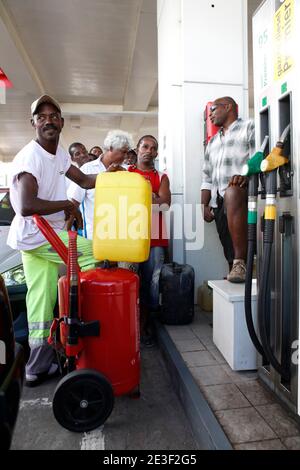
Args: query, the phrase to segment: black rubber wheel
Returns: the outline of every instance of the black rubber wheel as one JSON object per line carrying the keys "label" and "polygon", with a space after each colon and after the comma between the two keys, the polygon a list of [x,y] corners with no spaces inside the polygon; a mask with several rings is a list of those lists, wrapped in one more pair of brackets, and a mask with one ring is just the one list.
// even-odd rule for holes
{"label": "black rubber wheel", "polygon": [[66,375],[58,384],[55,391],[53,399],[53,412],[55,417],[59,424],[70,431],[79,432],[87,432],[97,428],[103,424],[112,412],[114,401],[114,396],[112,387],[109,381],[103,375],[96,371],[91,369],[76,370]]}

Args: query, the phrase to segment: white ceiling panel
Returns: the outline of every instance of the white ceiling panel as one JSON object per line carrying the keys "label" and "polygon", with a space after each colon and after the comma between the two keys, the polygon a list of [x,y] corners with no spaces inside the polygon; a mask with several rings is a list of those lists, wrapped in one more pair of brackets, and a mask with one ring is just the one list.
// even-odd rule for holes
{"label": "white ceiling panel", "polygon": [[[61,141],[65,148],[74,141],[82,141],[89,149],[94,145],[101,145],[109,129],[122,128],[132,133],[135,140],[143,134],[149,132],[157,136],[157,112],[158,102],[157,75],[157,47],[156,10],[157,0],[0,0],[0,65],[13,83],[14,88],[7,91],[6,104],[0,104],[0,161],[10,161],[14,156],[34,135],[29,119],[30,104],[41,92],[47,92],[63,103],[66,115],[65,126]],[[253,101],[251,76],[252,70],[251,47],[249,43],[250,105]],[[249,19],[261,0],[248,0]],[[251,24],[249,20],[249,32],[251,37]]]}
{"label": "white ceiling panel", "polygon": [[40,94],[45,92],[53,96],[62,103],[65,111],[65,126],[61,141],[65,148],[75,140],[81,141],[89,148],[102,142],[108,130],[120,127],[138,136],[149,114],[157,132],[157,109],[157,73],[156,0],[0,0],[0,63],[15,87],[7,91],[6,104],[0,106],[0,161],[9,161],[34,135],[29,119],[30,103]]}
{"label": "white ceiling panel", "polygon": [[122,102],[128,69],[128,64],[138,11],[139,0],[54,0],[48,1],[38,0],[3,0],[4,5],[11,16],[25,48],[30,54],[33,64],[38,71],[45,89],[63,101],[111,103],[118,103]]}

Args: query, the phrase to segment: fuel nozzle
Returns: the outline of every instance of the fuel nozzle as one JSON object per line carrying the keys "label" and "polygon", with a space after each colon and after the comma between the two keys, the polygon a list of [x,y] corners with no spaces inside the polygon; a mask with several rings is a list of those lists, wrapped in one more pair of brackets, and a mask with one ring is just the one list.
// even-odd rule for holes
{"label": "fuel nozzle", "polygon": [[264,153],[260,151],[257,151],[252,157],[243,167],[242,171],[242,175],[245,176],[251,176],[255,174],[257,174],[261,172],[261,164],[265,157]]}
{"label": "fuel nozzle", "polygon": [[258,174],[261,172],[261,164],[265,157],[264,152],[268,144],[269,140],[269,136],[266,136],[261,146],[260,150],[253,155],[247,163],[243,166],[242,173],[243,176],[247,176],[249,177],[253,175]]}
{"label": "fuel nozzle", "polygon": [[283,155],[283,150],[285,142],[290,131],[290,123],[285,129],[276,145],[265,160],[263,160],[260,167],[262,172],[270,172],[288,163],[289,162],[288,158]]}
{"label": "fuel nozzle", "polygon": [[283,145],[281,142],[278,142],[266,159],[262,161],[261,166],[261,171],[264,172],[270,172],[288,163],[289,159],[282,155]]}

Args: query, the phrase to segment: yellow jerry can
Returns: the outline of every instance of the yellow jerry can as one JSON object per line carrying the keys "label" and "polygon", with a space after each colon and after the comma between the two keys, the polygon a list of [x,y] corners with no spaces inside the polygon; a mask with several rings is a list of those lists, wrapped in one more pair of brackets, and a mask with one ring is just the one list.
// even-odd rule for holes
{"label": "yellow jerry can", "polygon": [[95,188],[94,222],[93,249],[94,257],[99,260],[119,261],[128,262],[143,262],[147,260],[149,256],[151,235],[151,216],[152,190],[150,182],[137,173],[131,173],[124,171],[110,173],[102,173],[98,175]]}

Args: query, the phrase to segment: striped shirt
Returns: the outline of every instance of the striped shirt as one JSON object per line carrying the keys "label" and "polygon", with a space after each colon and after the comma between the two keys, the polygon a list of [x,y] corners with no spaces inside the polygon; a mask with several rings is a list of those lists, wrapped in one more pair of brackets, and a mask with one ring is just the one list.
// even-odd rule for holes
{"label": "striped shirt", "polygon": [[232,176],[241,174],[243,166],[255,152],[255,139],[254,122],[250,120],[246,121],[239,119],[232,123],[224,135],[222,129],[213,137],[207,146],[204,159],[202,182],[201,190],[211,190],[211,198],[210,207],[217,207],[217,193],[224,197],[225,191]]}

